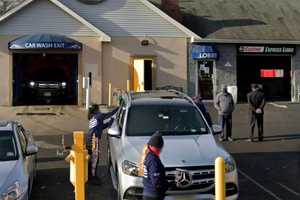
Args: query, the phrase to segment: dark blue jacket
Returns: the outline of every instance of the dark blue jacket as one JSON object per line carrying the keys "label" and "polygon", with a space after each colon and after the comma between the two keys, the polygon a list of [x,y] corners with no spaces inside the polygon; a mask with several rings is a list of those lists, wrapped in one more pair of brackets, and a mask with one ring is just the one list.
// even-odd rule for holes
{"label": "dark blue jacket", "polygon": [[[101,138],[101,137],[103,130],[107,128],[112,124],[113,120],[114,119],[110,119],[118,110],[118,108],[115,108],[114,110],[108,113],[104,113],[98,112],[93,115],[89,122],[89,130],[87,134],[87,142],[90,142],[92,139],[94,133],[97,138]],[[110,120],[109,121],[105,123],[106,120]]]}
{"label": "dark blue jacket", "polygon": [[200,110],[207,121],[210,127],[212,126],[212,120],[210,115],[207,111],[204,104],[201,102],[196,103],[197,106]]}
{"label": "dark blue jacket", "polygon": [[144,188],[143,196],[150,197],[164,197],[169,185],[167,180],[166,177],[165,169],[159,157],[154,154],[150,151],[146,157],[144,164],[144,176],[143,180]]}

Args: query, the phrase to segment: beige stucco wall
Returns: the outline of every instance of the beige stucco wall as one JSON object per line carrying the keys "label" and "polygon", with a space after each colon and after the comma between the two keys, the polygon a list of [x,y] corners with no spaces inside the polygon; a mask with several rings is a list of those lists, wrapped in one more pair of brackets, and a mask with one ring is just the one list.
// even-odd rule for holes
{"label": "beige stucco wall", "polygon": [[98,37],[73,37],[73,39],[77,40],[83,44],[83,48],[81,54],[80,52],[79,61],[79,66],[80,66],[78,71],[79,77],[78,75],[79,85],[79,105],[83,105],[81,104],[85,102],[85,91],[82,87],[82,82],[83,76],[88,76],[88,72],[92,72],[92,78],[91,101],[94,103],[101,104],[102,88],[102,51],[102,43],[99,39]]}
{"label": "beige stucco wall", "polygon": [[146,38],[126,37],[113,37],[111,43],[103,43],[103,94],[102,99],[104,104],[108,102],[108,86],[111,81],[113,90],[117,88],[125,90],[126,88],[126,81],[131,79],[131,56],[155,56],[154,65],[156,73],[154,74],[155,80],[155,84],[153,88],[171,85],[181,87],[186,91],[187,87],[187,42],[186,38],[167,38],[157,37],[153,38],[145,37],[150,41],[150,46],[141,46],[141,40]]}
{"label": "beige stucco wall", "polygon": [[13,86],[12,79],[12,60],[10,55],[11,55],[8,49],[8,42],[15,38],[15,36],[3,36],[1,37],[0,38],[0,105],[3,106],[7,106],[11,105],[12,97],[12,84]]}
{"label": "beige stucco wall", "polygon": [[[91,101],[97,103],[101,103],[101,93],[102,83],[101,85],[102,77],[102,55],[101,51],[102,47],[102,43],[98,37],[75,37],[73,38],[83,44],[83,50],[79,54],[78,78],[79,82],[78,95],[78,102],[81,106],[85,99],[84,97],[85,93],[82,87],[82,77],[89,72],[92,72],[93,76],[92,95]],[[8,49],[8,43],[16,38],[21,36],[0,36],[0,106],[8,106],[12,105],[13,86],[12,81],[13,77],[12,54]]]}

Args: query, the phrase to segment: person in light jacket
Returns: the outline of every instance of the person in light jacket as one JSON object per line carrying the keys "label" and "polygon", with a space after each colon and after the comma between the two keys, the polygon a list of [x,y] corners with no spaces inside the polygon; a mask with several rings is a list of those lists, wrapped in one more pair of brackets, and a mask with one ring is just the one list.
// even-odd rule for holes
{"label": "person in light jacket", "polygon": [[228,86],[223,86],[222,88],[222,92],[221,92],[216,96],[214,104],[218,112],[220,124],[221,125],[223,130],[221,135],[220,137],[220,141],[233,141],[232,136],[232,114],[235,108],[233,96],[228,92],[227,87]]}

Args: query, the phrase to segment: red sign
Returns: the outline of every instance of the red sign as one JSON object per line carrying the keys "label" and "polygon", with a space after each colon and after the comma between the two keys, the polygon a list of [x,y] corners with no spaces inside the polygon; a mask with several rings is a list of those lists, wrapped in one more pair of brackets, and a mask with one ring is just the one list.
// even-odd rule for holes
{"label": "red sign", "polygon": [[261,78],[283,78],[284,76],[284,70],[282,69],[262,69],[261,72]]}

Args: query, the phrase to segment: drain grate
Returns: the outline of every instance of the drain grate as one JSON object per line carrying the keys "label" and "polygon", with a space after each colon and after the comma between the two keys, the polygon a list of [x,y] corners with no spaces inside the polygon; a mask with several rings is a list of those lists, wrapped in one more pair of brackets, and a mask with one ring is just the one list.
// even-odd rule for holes
{"label": "drain grate", "polygon": [[[44,116],[53,116],[58,114],[56,113],[45,113],[47,112],[39,113],[28,112],[24,112],[22,113],[17,113],[15,114],[20,116],[24,115],[31,116],[35,115]],[[62,115],[62,113],[58,113],[61,115]]]}
{"label": "drain grate", "polygon": [[32,109],[39,111],[48,111],[52,109],[48,107],[47,107],[35,107]]}

